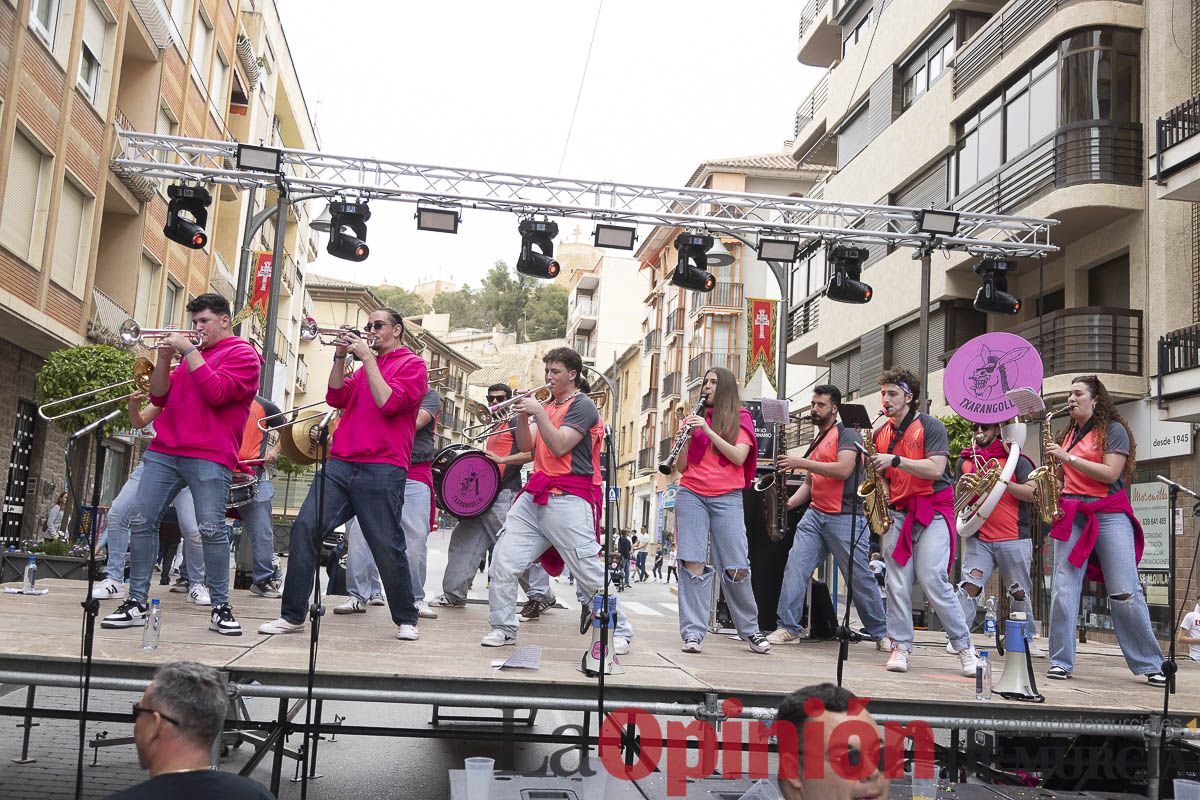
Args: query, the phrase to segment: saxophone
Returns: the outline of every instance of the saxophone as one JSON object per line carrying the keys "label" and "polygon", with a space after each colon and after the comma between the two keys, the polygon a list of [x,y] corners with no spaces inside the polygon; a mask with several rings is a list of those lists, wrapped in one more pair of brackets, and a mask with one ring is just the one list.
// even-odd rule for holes
{"label": "saxophone", "polygon": [[867,429],[864,436],[864,450],[866,457],[865,478],[857,488],[857,496],[863,500],[865,517],[870,530],[876,535],[882,537],[892,525],[892,519],[888,507],[889,498],[881,477],[874,465],[873,460],[877,453],[871,429]]}
{"label": "saxophone", "polygon": [[[1039,514],[1044,522],[1051,525],[1061,520],[1064,514],[1061,505],[1062,484],[1058,474],[1058,466],[1051,461],[1031,472],[1028,481],[1034,485],[1035,499]],[[1042,432],[1043,454],[1054,442],[1051,431],[1051,422],[1054,417],[1068,411],[1068,405],[1046,414]]]}

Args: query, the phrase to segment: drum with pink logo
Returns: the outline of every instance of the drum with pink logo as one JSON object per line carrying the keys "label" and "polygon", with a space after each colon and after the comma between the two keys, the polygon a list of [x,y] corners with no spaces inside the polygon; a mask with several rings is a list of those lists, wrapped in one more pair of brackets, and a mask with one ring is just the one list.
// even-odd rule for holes
{"label": "drum with pink logo", "polygon": [[1023,338],[1006,332],[996,332],[975,337],[960,347],[949,360],[944,375],[944,393],[948,404],[962,417],[972,422],[985,424],[1002,423],[1019,416],[1018,408],[1005,396],[1009,390],[1025,388],[1040,394],[1043,377],[1043,363],[1035,347]]}
{"label": "drum with pink logo", "polygon": [[465,444],[453,444],[438,452],[431,463],[434,493],[437,506],[444,511],[461,519],[479,516],[489,509],[499,495],[500,475],[498,467],[483,451]]}

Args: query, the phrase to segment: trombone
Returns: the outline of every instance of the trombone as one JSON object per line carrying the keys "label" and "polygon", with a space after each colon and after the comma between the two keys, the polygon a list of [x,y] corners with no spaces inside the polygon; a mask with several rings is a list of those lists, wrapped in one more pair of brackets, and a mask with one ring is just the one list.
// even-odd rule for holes
{"label": "trombone", "polygon": [[[154,364],[148,358],[140,357],[134,361],[132,369],[133,375],[130,379],[80,393],[72,396],[51,401],[42,405],[38,409],[39,416],[46,421],[53,421],[95,409],[117,402],[126,400],[138,393],[149,391]],[[85,406],[53,414],[49,413],[50,409],[85,398],[123,387],[133,383],[135,390],[127,394],[95,402]]]}
{"label": "trombone", "polygon": [[299,416],[298,412],[325,405],[322,400],[293,408],[284,414],[292,414],[295,418],[273,425],[267,424],[269,418],[264,417],[256,423],[259,429],[266,434],[283,431],[280,435],[280,448],[284,456],[296,464],[303,465],[315,463],[318,458],[318,444],[312,441],[311,434],[313,429],[323,424],[328,426],[329,435],[333,435],[342,409],[331,409],[327,407],[323,410]]}
{"label": "trombone", "polygon": [[158,342],[147,344],[147,340],[154,340],[161,339],[174,334],[182,335],[196,345],[201,343],[202,336],[199,331],[187,329],[167,328],[143,328],[135,319],[126,319],[119,328],[119,335],[122,341],[128,346],[140,344],[146,347],[157,346]]}

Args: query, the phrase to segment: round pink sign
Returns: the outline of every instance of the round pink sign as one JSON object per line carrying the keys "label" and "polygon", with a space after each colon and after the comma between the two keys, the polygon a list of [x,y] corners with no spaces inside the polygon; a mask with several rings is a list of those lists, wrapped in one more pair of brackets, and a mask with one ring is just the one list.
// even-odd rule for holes
{"label": "round pink sign", "polygon": [[1025,339],[1010,333],[996,332],[975,337],[960,347],[951,358],[945,371],[944,392],[948,404],[962,417],[972,422],[989,424],[1004,422],[1019,415],[1017,408],[1005,395],[1011,389],[1028,388],[1040,394],[1043,376],[1043,364],[1035,347]]}

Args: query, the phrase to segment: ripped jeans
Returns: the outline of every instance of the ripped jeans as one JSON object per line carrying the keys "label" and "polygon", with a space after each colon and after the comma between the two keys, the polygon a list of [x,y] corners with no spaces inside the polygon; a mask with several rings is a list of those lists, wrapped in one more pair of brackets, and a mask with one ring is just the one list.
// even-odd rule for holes
{"label": "ripped jeans", "polygon": [[[1136,676],[1161,673],[1163,659],[1162,652],[1152,629],[1147,606],[1138,578],[1132,524],[1122,513],[1101,513],[1096,515],[1099,530],[1092,555],[1098,558],[1104,571],[1105,589],[1117,638],[1128,667]],[[1076,651],[1076,623],[1080,610],[1080,599],[1085,569],[1076,568],[1068,560],[1068,555],[1081,535],[1087,517],[1077,514],[1068,541],[1054,541],[1054,572],[1052,586],[1050,645],[1051,664],[1071,672],[1074,666]]]}
{"label": "ripped jeans", "polygon": [[211,594],[212,606],[228,603],[230,560],[229,540],[225,520],[231,474],[229,469],[212,461],[147,451],[143,458],[144,469],[138,486],[136,502],[130,516],[130,598],[146,604],[153,564],[158,550],[158,528],[166,506],[186,487],[191,490],[201,541],[206,578]]}
{"label": "ripped jeans", "polygon": [[[679,565],[679,627],[682,640],[702,640],[707,633],[713,600],[712,577],[719,572],[722,577],[722,588],[736,628],[742,638],[759,633],[758,612],[751,584],[747,541],[741,489],[715,496],[703,496],[681,486],[676,494],[677,554]],[[700,575],[692,574],[685,562],[703,565]],[[708,565],[708,552],[711,545],[713,564]]]}
{"label": "ripped jeans", "polygon": [[[983,590],[995,570],[999,569],[1004,590],[1009,595],[1011,611],[1026,612],[1032,622],[1032,581],[1030,575],[1030,566],[1032,558],[1032,541],[1028,538],[1003,541],[985,541],[974,535],[963,542],[961,577],[957,592],[967,626],[972,627],[976,614],[977,605],[986,602]],[[968,584],[976,588],[974,597],[965,590]]]}

